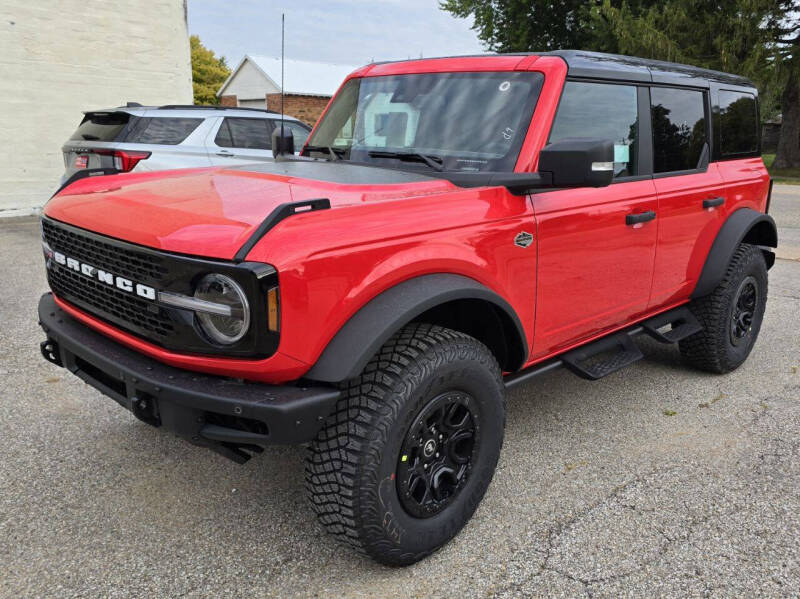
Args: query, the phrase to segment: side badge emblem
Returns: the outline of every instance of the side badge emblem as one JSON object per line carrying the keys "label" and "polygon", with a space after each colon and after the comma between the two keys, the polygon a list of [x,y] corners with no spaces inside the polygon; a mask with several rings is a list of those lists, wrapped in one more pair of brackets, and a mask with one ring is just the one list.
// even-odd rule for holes
{"label": "side badge emblem", "polygon": [[514,244],[522,248],[526,248],[530,246],[533,241],[533,235],[527,232],[523,231],[518,234],[514,239]]}

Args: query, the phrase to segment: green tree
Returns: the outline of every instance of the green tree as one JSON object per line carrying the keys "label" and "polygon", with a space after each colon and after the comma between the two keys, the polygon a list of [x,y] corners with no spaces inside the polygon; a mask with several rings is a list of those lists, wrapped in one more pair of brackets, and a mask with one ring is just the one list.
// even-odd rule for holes
{"label": "green tree", "polygon": [[459,18],[474,17],[473,28],[489,50],[497,52],[510,52],[527,51],[534,49],[544,51],[568,47],[590,47],[591,35],[586,29],[586,21],[589,14],[589,4],[584,0],[563,0],[559,2],[523,0],[444,0],[439,3],[441,8]]}
{"label": "green tree", "polygon": [[197,35],[191,35],[190,40],[194,104],[219,104],[219,99],[215,94],[230,74],[230,70],[227,65],[224,57],[216,57],[214,52],[203,45]]}
{"label": "green tree", "polygon": [[770,117],[780,110],[783,114],[783,126],[775,166],[800,166],[800,52],[798,48],[798,20],[800,16],[800,0],[700,0],[624,1],[600,0],[552,2],[548,0],[441,0],[440,7],[458,17],[473,17],[476,33],[489,50],[505,52],[547,50],[557,48],[574,48],[618,53],[693,64],[748,76],[759,85],[762,98],[762,116]]}

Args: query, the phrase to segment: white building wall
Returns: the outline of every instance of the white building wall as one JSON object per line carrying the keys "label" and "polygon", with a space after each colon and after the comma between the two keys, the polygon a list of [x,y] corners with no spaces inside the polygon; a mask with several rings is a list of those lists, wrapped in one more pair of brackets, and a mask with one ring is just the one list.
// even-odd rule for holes
{"label": "white building wall", "polygon": [[24,213],[41,207],[57,187],[64,168],[61,147],[79,123],[82,111],[124,105],[128,100],[147,104],[192,103],[191,70],[185,0],[137,0],[88,2],[84,0],[0,0],[0,81],[4,82],[0,95],[0,131],[3,149],[0,159],[0,215]]}
{"label": "white building wall", "polygon": [[279,86],[271,84],[260,70],[247,59],[230,80],[222,92],[223,95],[236,95],[240,105],[244,105],[241,100],[256,100],[264,104],[265,100],[267,94],[280,92]]}

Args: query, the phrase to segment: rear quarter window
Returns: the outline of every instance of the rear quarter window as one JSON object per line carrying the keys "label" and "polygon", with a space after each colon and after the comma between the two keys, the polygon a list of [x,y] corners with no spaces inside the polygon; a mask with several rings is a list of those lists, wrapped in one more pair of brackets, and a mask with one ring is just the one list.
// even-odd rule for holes
{"label": "rear quarter window", "polygon": [[119,141],[125,129],[132,117],[130,114],[122,112],[112,112],[110,113],[87,113],[70,139],[74,141],[97,141],[108,142]]}
{"label": "rear quarter window", "polygon": [[719,95],[720,118],[720,149],[723,157],[730,157],[755,153],[758,149],[758,119],[755,95],[749,93],[724,90],[720,90]]}
{"label": "rear quarter window", "polygon": [[170,145],[175,145],[183,142],[205,119],[199,118],[148,117],[139,119],[127,135],[125,141],[131,143]]}

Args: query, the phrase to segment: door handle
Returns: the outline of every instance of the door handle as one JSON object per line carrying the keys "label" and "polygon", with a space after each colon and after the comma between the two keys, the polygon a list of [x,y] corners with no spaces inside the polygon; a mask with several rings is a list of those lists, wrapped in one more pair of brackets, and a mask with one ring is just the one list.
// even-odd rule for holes
{"label": "door handle", "polygon": [[646,211],[646,212],[634,214],[628,214],[625,219],[626,225],[633,225],[643,223],[655,219],[656,215],[655,211]]}
{"label": "door handle", "polygon": [[726,198],[722,197],[712,198],[703,200],[703,209],[710,209],[724,204]]}
{"label": "door handle", "polygon": [[216,153],[217,156],[226,157],[233,157],[234,155],[233,153],[226,151],[221,151]]}

